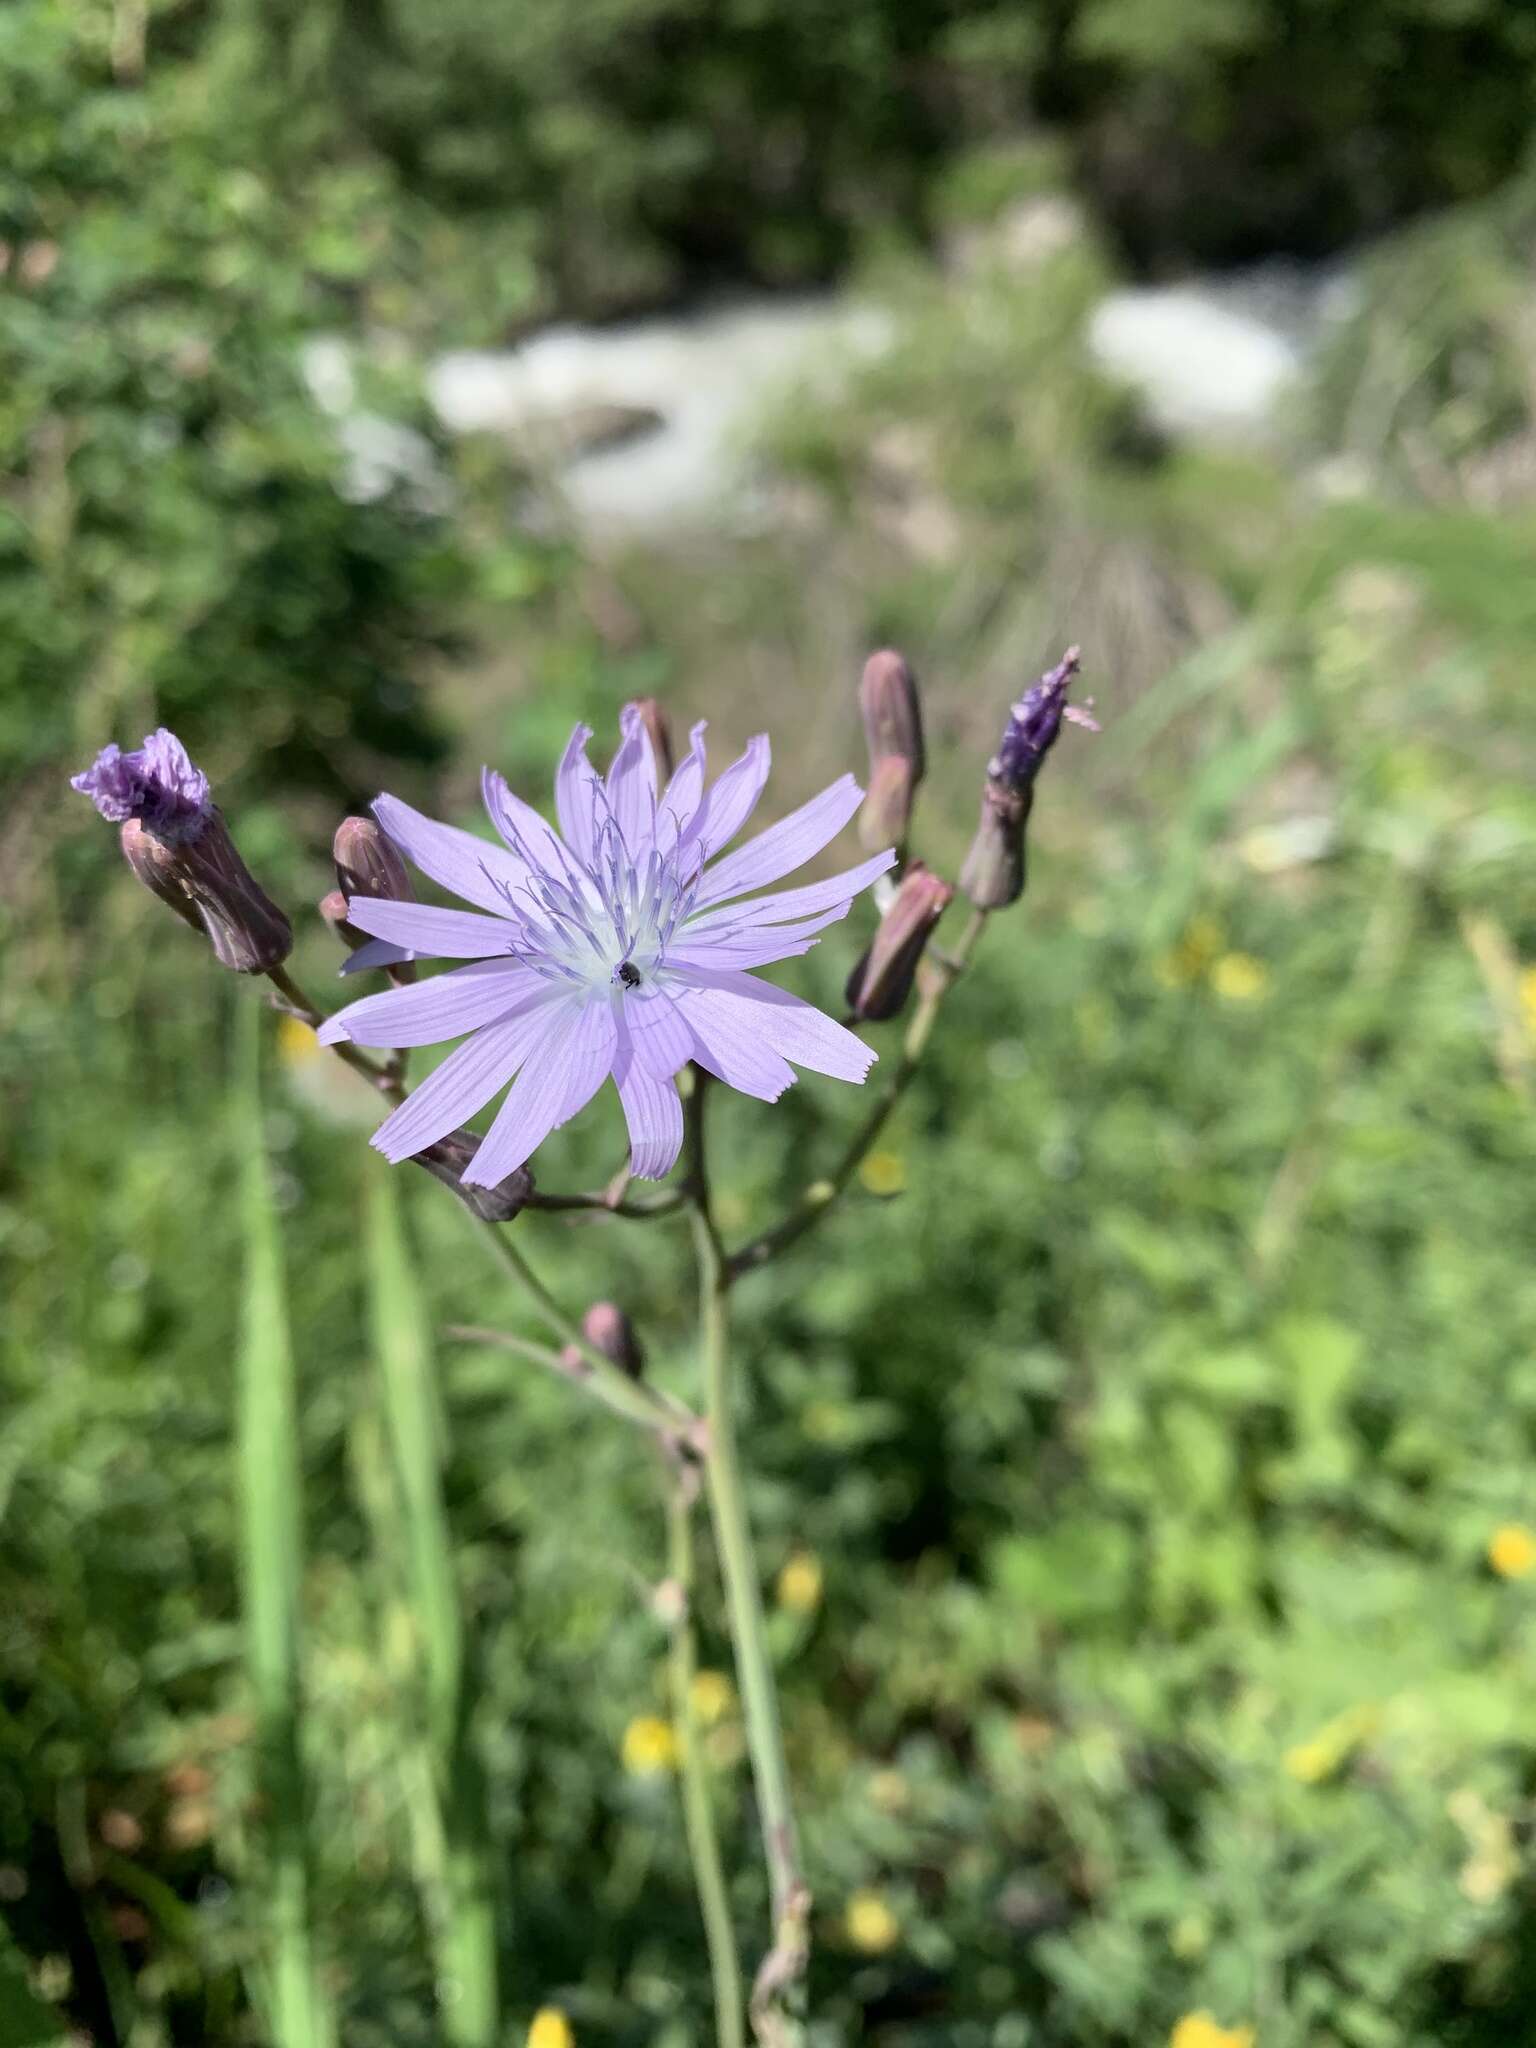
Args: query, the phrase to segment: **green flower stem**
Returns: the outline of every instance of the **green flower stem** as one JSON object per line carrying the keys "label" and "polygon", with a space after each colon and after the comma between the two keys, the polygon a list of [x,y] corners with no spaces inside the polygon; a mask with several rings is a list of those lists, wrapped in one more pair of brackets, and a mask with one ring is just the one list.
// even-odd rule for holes
{"label": "green flower stem", "polygon": [[697,1486],[696,1470],[672,1458],[666,1493],[669,1569],[676,1606],[669,1622],[669,1672],[678,1749],[686,1834],[709,1954],[715,2013],[717,2048],[743,2048],[745,2001],[726,1881],[715,1824],[713,1805],[694,1703],[696,1653],[693,1607],[696,1577],[692,1520]]}
{"label": "green flower stem", "polygon": [[580,1328],[565,1314],[505,1228],[474,1217],[466,1208],[461,1211],[496,1261],[520,1283],[549,1332],[577,1353],[583,1370],[575,1371],[556,1353],[523,1339],[497,1334],[493,1340],[558,1371],[629,1419],[673,1439],[687,1436],[697,1425],[697,1419],[687,1408],[640,1382],[634,1381],[587,1340]]}
{"label": "green flower stem", "polygon": [[763,2043],[789,2043],[798,2037],[785,2002],[805,1970],[810,1896],[803,1877],[761,1593],[737,1450],[730,1356],[728,1301],[730,1278],[710,1207],[704,1144],[705,1081],[696,1071],[688,1113],[690,1156],[688,1186],[699,1277],[706,1403],[703,1463],[731,1633],[770,1888],[773,1941],[756,1978],[752,2002],[753,2025]]}
{"label": "green flower stem", "polygon": [[931,954],[928,963],[929,983],[912,1016],[894,1072],[879,1094],[830,1174],[807,1185],[782,1221],[731,1254],[725,1263],[728,1283],[765,1265],[813,1229],[846,1188],[916,1074],[945,997],[966,968],[985,927],[987,912],[974,909],[952,954]]}
{"label": "green flower stem", "polygon": [[[388,1100],[397,1104],[405,1099],[402,1055],[395,1054],[388,1065],[382,1067],[345,1039],[327,1048],[364,1078]],[[284,1007],[317,1032],[327,1015],[303,990],[281,965],[267,970],[267,976],[285,1000]]]}

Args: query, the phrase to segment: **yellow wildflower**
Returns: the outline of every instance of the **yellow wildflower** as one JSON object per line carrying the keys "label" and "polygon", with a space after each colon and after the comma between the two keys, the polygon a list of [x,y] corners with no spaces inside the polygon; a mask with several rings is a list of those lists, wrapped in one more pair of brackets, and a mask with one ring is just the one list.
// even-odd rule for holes
{"label": "yellow wildflower", "polygon": [[859,1167],[859,1177],[862,1185],[869,1193],[881,1197],[892,1197],[903,1192],[907,1184],[905,1162],[899,1154],[888,1150],[877,1150],[868,1155]]}
{"label": "yellow wildflower", "polygon": [[808,1615],[814,1612],[820,1604],[823,1588],[823,1574],[820,1562],[813,1552],[802,1550],[792,1554],[781,1568],[776,1585],[776,1597],[781,1608],[794,1613]]}
{"label": "yellow wildflower", "polygon": [[536,2013],[530,2025],[526,2039],[526,2048],[574,2048],[575,2036],[567,2016],[557,2007],[545,2006]]}
{"label": "yellow wildflower", "polygon": [[1518,979],[1518,990],[1521,1012],[1527,1034],[1536,1041],[1536,964],[1522,969]]}
{"label": "yellow wildflower", "polygon": [[866,1954],[884,1954],[897,1945],[901,1937],[900,1922],[882,1895],[874,1890],[860,1890],[849,1897],[844,1916],[844,1933],[851,1946]]}
{"label": "yellow wildflower", "polygon": [[1522,1523],[1505,1523],[1495,1530],[1488,1541],[1486,1554],[1491,1567],[1501,1577],[1515,1579],[1526,1577],[1536,1568],[1536,1533]]}
{"label": "yellow wildflower", "polygon": [[729,1678],[721,1672],[706,1669],[696,1672],[691,1682],[689,1694],[693,1715],[702,1726],[712,1727],[733,1710],[735,1703],[734,1689]]}
{"label": "yellow wildflower", "polygon": [[653,1776],[673,1769],[677,1760],[677,1742],[671,1722],[656,1716],[647,1715],[634,1718],[625,1729],[622,1741],[622,1763],[627,1772],[637,1776]]}
{"label": "yellow wildflower", "polygon": [[323,1050],[313,1029],[296,1016],[285,1014],[278,1019],[277,1039],[280,1056],[293,1065],[303,1064],[321,1055]]}
{"label": "yellow wildflower", "polygon": [[1230,952],[1220,956],[1210,967],[1210,985],[1217,995],[1228,1001],[1249,1001],[1261,997],[1268,987],[1269,973],[1263,962],[1246,953]]}
{"label": "yellow wildflower", "polygon": [[1379,1710],[1374,1704],[1366,1703],[1347,1710],[1329,1722],[1308,1740],[1289,1749],[1284,1755],[1283,1766],[1288,1774],[1302,1784],[1317,1784],[1332,1776],[1377,1729],[1380,1722]]}
{"label": "yellow wildflower", "polygon": [[1207,914],[1201,914],[1191,919],[1183,935],[1173,949],[1160,957],[1153,967],[1158,978],[1168,987],[1186,987],[1200,980],[1220,951],[1223,940],[1222,926],[1215,918]]}
{"label": "yellow wildflower", "polygon": [[1185,2015],[1176,2023],[1169,2037],[1169,2048],[1253,2048],[1255,2033],[1251,2025],[1228,2028],[1221,2026],[1208,2011],[1200,2010]]}

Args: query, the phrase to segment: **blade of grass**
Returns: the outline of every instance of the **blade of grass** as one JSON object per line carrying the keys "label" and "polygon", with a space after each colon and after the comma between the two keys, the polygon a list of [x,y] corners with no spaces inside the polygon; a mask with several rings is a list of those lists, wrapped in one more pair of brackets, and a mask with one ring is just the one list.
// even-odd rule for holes
{"label": "blade of grass", "polygon": [[365,1194],[368,1292],[373,1347],[379,1375],[411,1614],[420,1645],[427,1737],[441,1812],[442,1855],[418,1856],[418,1878],[433,1931],[444,2041],[452,2048],[492,2048],[499,2034],[493,1861],[480,1760],[473,1741],[473,1698],[442,1478],[445,1427],[428,1328],[401,1212],[398,1180],[391,1169],[370,1159]]}
{"label": "blade of grass", "polygon": [[241,1546],[247,1670],[255,1708],[258,1788],[265,1866],[267,2024],[276,2048],[333,2048],[331,2015],[319,1989],[313,1951],[300,1665],[301,1477],[294,1375],[279,1224],[264,1149],[260,1104],[261,1012],[253,1002],[239,1006],[235,1132],[240,1163],[245,1292],[239,1354],[237,1436],[241,1510]]}

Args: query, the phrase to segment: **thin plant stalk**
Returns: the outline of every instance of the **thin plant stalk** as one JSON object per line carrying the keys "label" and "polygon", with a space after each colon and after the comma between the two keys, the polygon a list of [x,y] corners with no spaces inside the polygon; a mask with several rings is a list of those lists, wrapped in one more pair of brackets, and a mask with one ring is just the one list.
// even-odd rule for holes
{"label": "thin plant stalk", "polygon": [[238,1363],[237,1435],[246,1666],[255,1709],[258,1784],[265,1855],[266,2008],[274,2048],[332,2048],[334,2032],[330,2011],[320,1991],[313,1948],[307,1785],[301,1738],[301,1470],[295,1384],[279,1227],[264,1150],[260,1105],[260,1012],[251,1004],[239,1009],[236,1108],[244,1247],[244,1299]]}
{"label": "thin plant stalk", "polygon": [[400,1210],[398,1183],[390,1170],[370,1162],[365,1194],[368,1291],[374,1355],[378,1366],[413,1628],[420,1645],[431,1779],[440,1805],[442,1869],[428,1872],[443,2037],[449,2048],[491,2048],[499,2035],[495,1903],[482,1777],[471,1731],[472,1703],[466,1673],[464,1630],[442,1483],[445,1425],[427,1324]]}
{"label": "thin plant stalk", "polygon": [[705,1084],[696,1072],[689,1110],[690,1157],[689,1189],[698,1274],[705,1391],[705,1480],[724,1590],[769,1883],[772,1941],[754,1984],[751,2013],[760,2040],[767,2044],[789,2043],[798,2035],[787,2004],[807,1960],[810,1896],[803,1878],[758,1571],[737,1450],[728,1304],[730,1280],[710,1205],[704,1138]]}
{"label": "thin plant stalk", "polygon": [[693,1530],[696,1472],[679,1464],[670,1476],[666,1494],[669,1573],[676,1604],[669,1631],[669,1677],[677,1742],[686,1834],[709,1956],[718,2048],[743,2048],[745,2000],[725,1874],[717,1835],[712,1797],[694,1699],[697,1664],[693,1607],[696,1577]]}
{"label": "thin plant stalk", "polygon": [[974,909],[952,953],[930,956],[930,982],[914,1009],[894,1071],[849,1140],[832,1171],[807,1185],[785,1218],[729,1256],[725,1264],[728,1282],[761,1267],[796,1243],[818,1223],[844,1191],[904,1095],[920,1065],[945,997],[968,965],[987,922],[987,912]]}

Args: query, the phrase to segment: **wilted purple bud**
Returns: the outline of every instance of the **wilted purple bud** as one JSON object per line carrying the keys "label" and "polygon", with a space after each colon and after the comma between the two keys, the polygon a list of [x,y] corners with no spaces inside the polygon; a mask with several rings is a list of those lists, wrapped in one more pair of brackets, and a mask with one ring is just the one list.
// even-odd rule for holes
{"label": "wilted purple bud", "polygon": [[220,963],[238,973],[263,973],[279,965],[291,951],[292,933],[286,916],[266,896],[245,867],[210,796],[208,782],[174,734],[163,728],[146,737],[141,748],[125,754],[114,744],[102,750],[89,769],[71,779],[72,786],[91,799],[101,816],[121,826],[121,849],[137,877],[188,924],[205,932]]}
{"label": "wilted purple bud", "polygon": [[920,862],[910,864],[881,921],[873,941],[853,971],[847,984],[846,999],[852,1016],[862,1021],[884,1021],[898,1014],[906,1002],[930,934],[954,895],[952,887]]}
{"label": "wilted purple bud", "polygon": [[868,791],[858,824],[861,840],[872,852],[905,842],[916,788],[923,778],[926,766],[920,700],[916,680],[906,660],[892,649],[874,653],[866,663],[860,687],[860,701],[870,756]]}
{"label": "wilted purple bud", "polygon": [[104,748],[87,770],[71,778],[71,786],[90,798],[101,815],[112,823],[141,822],[161,840],[172,844],[199,836],[212,811],[207,778],[192,762],[177,736],[162,727],[146,737],[141,748],[124,754],[114,743]]}
{"label": "wilted purple bud", "polygon": [[988,777],[1018,791],[1030,787],[1059,733],[1064,718],[1098,731],[1097,723],[1085,709],[1068,704],[1068,691],[1080,668],[1080,650],[1074,646],[1067,651],[1060,664],[1038,680],[1013,707],[997,753],[989,764]]}
{"label": "wilted purple bud", "polygon": [[589,1307],[582,1319],[582,1332],[589,1344],[635,1381],[642,1377],[644,1368],[643,1350],[630,1318],[614,1303],[600,1300]]}
{"label": "wilted purple bud", "polygon": [[414,892],[403,858],[373,818],[348,815],[337,828],[333,841],[333,855],[339,888],[346,895],[398,901],[414,901]]}
{"label": "wilted purple bud", "polygon": [[462,1176],[475,1157],[481,1141],[473,1134],[459,1128],[411,1157],[446,1186],[476,1215],[490,1223],[511,1221],[523,1209],[534,1189],[533,1174],[525,1167],[519,1167],[494,1187],[463,1185]]}
{"label": "wilted purple bud", "polygon": [[650,739],[655,757],[658,777],[663,787],[673,774],[675,762],[670,722],[664,708],[656,698],[648,697],[633,701],[632,708],[638,712],[642,723]]}
{"label": "wilted purple bud", "polygon": [[205,933],[220,964],[238,973],[263,974],[280,965],[292,949],[292,930],[286,915],[268,898],[246,868],[216,809],[210,810],[196,839],[164,840],[138,819],[129,819],[121,828],[120,841],[125,857],[138,878],[185,921]]}
{"label": "wilted purple bud", "polygon": [[977,832],[960,873],[960,887],[974,906],[988,911],[1004,907],[1023,895],[1027,875],[1025,845],[1026,828],[1033,802],[1035,781],[1065,719],[1098,730],[1087,710],[1068,703],[1068,689],[1079,670],[1079,651],[1075,646],[1013,706],[997,752],[989,763]]}

